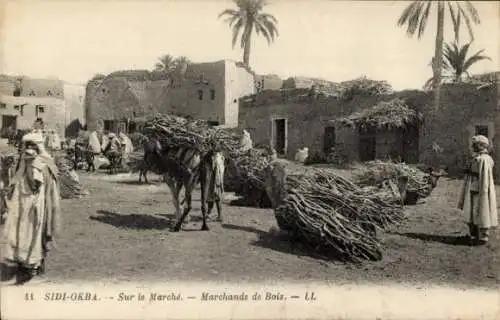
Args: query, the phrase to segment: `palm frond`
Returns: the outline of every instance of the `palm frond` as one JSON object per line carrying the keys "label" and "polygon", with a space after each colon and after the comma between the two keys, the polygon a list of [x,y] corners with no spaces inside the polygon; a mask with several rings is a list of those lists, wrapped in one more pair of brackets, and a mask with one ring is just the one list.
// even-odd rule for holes
{"label": "palm frond", "polygon": [[262,33],[262,34],[269,44],[271,44],[272,40],[270,33],[262,23],[261,21],[256,21],[255,26],[256,33],[258,34]]}
{"label": "palm frond", "polygon": [[[427,22],[428,14],[426,17],[425,13],[431,2],[421,1],[413,1],[406,7],[398,20],[397,26],[402,26],[406,24],[407,28],[406,32],[408,36],[413,36],[419,27],[419,38],[421,37],[422,33],[421,34],[419,26],[423,24],[423,28],[425,29],[425,25]],[[425,11],[423,10],[425,6]],[[424,11],[424,14],[421,13]]]}
{"label": "palm frond", "polygon": [[418,1],[413,1],[404,9],[401,15],[398,20],[397,25],[397,26],[401,27],[405,25],[409,19],[412,14],[413,16],[413,13],[415,9],[418,5]]}
{"label": "palm frond", "polygon": [[270,21],[274,24],[278,24],[278,21],[273,15],[265,13],[262,13],[259,15],[261,19],[265,20],[269,20]]}
{"label": "palm frond", "polygon": [[461,16],[460,12],[456,12],[456,11],[453,7],[452,2],[448,1],[448,5],[453,26],[455,38],[455,42],[458,42],[459,40],[460,22]]}
{"label": "palm frond", "polygon": [[155,64],[155,70],[157,71],[161,71],[165,68],[163,68],[163,64],[158,62]]}
{"label": "palm frond", "polygon": [[418,36],[419,40],[421,38],[425,30],[427,23],[430,11],[430,9],[432,2],[428,2],[425,9],[424,13],[420,19],[419,25]]}
{"label": "palm frond", "polygon": [[459,50],[458,56],[458,60],[462,62],[461,64],[463,65],[463,61],[464,63],[466,60],[467,54],[469,50],[471,43],[466,43],[466,44],[462,46],[463,47],[459,49],[457,45],[456,49]]}
{"label": "palm frond", "polygon": [[481,23],[478,11],[477,10],[473,5],[471,1],[465,1],[465,5],[469,13],[472,20],[475,24],[479,24]]}
{"label": "palm frond", "polygon": [[226,15],[231,16],[237,16],[239,15],[239,11],[232,9],[227,9],[223,11],[218,15],[219,20],[222,16]]}
{"label": "palm frond", "polygon": [[480,61],[485,60],[490,60],[491,62],[491,58],[485,55],[480,55],[485,51],[483,50],[482,50],[478,52],[465,61],[463,68],[464,72],[468,72],[466,71],[474,64]]}
{"label": "palm frond", "polygon": [[459,4],[457,4],[460,15],[464,17],[471,41],[475,40],[474,39],[474,36],[471,23],[471,19],[470,18],[464,10],[462,6]]}

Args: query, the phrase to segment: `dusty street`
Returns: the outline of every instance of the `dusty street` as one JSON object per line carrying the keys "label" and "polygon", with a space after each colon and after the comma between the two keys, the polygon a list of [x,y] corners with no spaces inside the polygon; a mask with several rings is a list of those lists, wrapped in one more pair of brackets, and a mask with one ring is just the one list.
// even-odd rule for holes
{"label": "dusty street", "polygon": [[308,256],[274,232],[268,232],[277,226],[272,210],[229,206],[228,202],[223,206],[224,224],[210,221],[208,232],[199,231],[201,214],[198,192],[194,197],[192,219],[180,233],[169,232],[173,210],[168,189],[155,181],[149,185],[136,185],[137,176],[109,176],[101,174],[91,175],[80,173],[82,183],[90,189],[91,196],[85,199],[63,200],[64,228],[56,250],[49,253],[46,278],[47,282],[62,282],[66,280],[107,281],[225,280],[230,281],[300,281],[304,280],[340,283],[355,282],[427,282],[452,284],[462,286],[498,286],[500,266],[498,236],[493,237],[491,245],[483,247],[469,247],[452,244],[455,237],[462,235],[467,229],[460,213],[454,209],[460,182],[442,179],[426,203],[406,208],[409,218],[398,230],[382,235],[385,248],[383,261],[355,266],[325,261]]}

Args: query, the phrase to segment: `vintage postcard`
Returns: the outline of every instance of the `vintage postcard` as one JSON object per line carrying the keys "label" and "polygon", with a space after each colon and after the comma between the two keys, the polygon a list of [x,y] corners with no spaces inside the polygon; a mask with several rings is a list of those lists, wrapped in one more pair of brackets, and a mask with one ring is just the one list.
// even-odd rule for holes
{"label": "vintage postcard", "polygon": [[0,254],[1,262],[0,311],[3,319],[500,319],[500,237],[498,225],[500,206],[500,1],[176,0],[6,0],[1,2],[0,73]]}

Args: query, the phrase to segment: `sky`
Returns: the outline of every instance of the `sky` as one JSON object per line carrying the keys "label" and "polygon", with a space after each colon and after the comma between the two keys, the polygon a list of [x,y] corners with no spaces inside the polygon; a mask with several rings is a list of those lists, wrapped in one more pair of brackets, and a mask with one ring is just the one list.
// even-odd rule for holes
{"label": "sky", "polygon": [[[226,23],[217,16],[223,9],[235,7],[233,2],[224,0],[120,0],[6,0],[1,10],[0,59],[1,73],[34,77],[54,77],[74,83],[86,83],[94,74],[126,69],[152,69],[160,55],[187,56],[194,62],[206,62],[227,59],[242,61],[243,52],[238,46],[231,48],[231,31]],[[408,2],[400,1],[273,0],[264,10],[278,18],[279,37],[270,46],[263,37],[253,37],[250,65],[258,74],[276,74],[281,77],[300,76],[317,77],[336,82],[349,80],[362,76],[377,80],[387,80],[396,90],[420,89],[433,72],[428,65],[433,54],[437,15],[431,14],[424,37],[420,40],[408,37],[404,29],[396,26],[397,19]],[[483,49],[493,60],[480,62],[471,69],[473,74],[500,70],[500,1],[479,1],[474,3],[481,17],[481,24],[474,27],[475,39],[471,48],[474,52]],[[445,24],[445,41],[453,40],[453,33],[450,19],[446,11]],[[461,31],[462,41],[469,41],[465,27]]]}

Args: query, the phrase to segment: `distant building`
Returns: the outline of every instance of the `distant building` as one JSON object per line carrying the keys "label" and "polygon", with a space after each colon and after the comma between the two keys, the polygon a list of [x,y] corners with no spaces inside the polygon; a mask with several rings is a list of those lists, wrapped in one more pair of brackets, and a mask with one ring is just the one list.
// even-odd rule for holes
{"label": "distant building", "polygon": [[257,91],[270,90],[278,90],[282,88],[283,82],[283,81],[279,76],[275,75],[258,75],[254,78],[256,78],[256,83]]}
{"label": "distant building", "polygon": [[[69,136],[76,136],[77,132],[84,124],[84,106],[85,86],[76,84],[70,84],[58,79],[39,79],[22,76],[18,76],[0,75],[0,99],[1,103],[0,112],[2,119],[0,125],[0,130],[5,131],[7,127],[14,127],[17,129],[25,129],[29,128],[37,117],[42,117],[50,129],[56,129],[62,137]],[[67,128],[72,125],[72,129]]]}
{"label": "distant building", "polygon": [[[305,81],[289,80],[287,84],[302,87],[274,91],[270,90],[241,99],[239,114],[239,127],[250,132],[254,145],[274,147],[280,156],[293,159],[296,151],[307,146],[311,157],[323,157],[333,148],[342,149],[349,161],[368,161],[376,159],[401,159],[409,163],[425,163],[445,165],[450,174],[459,175],[469,157],[470,139],[474,134],[483,134],[491,140],[495,162],[500,163],[500,139],[498,134],[500,126],[500,84],[497,73],[476,76],[480,83],[447,84],[442,86],[440,109],[434,112],[433,97],[432,93],[415,90],[410,90],[385,94],[369,95],[358,93],[346,100],[339,94],[327,94],[320,96],[314,96],[309,93],[313,81]],[[404,133],[384,130],[361,132],[357,129],[338,124],[335,119],[347,117],[371,108],[381,101],[388,101],[394,98],[401,98],[422,114],[428,130],[424,136],[421,125],[410,126]],[[434,143],[442,148],[440,155],[433,151]],[[500,171],[496,167],[495,177],[500,183]],[[486,86],[483,82],[491,83]]]}
{"label": "distant building", "polygon": [[101,127],[105,130],[114,131],[121,130],[131,132],[138,130],[146,117],[161,113],[170,113],[210,121],[215,125],[231,127],[236,127],[238,123],[238,109],[239,98],[255,93],[254,75],[236,62],[229,60],[190,64],[186,69],[184,74],[175,73],[169,77],[159,77],[157,73],[138,70],[123,71],[109,75],[103,79],[88,81],[86,93],[86,118],[89,131]]}
{"label": "distant building", "polygon": [[0,125],[2,134],[9,128],[16,130],[23,130],[30,129],[37,118],[43,119],[47,129],[53,129],[57,131],[61,137],[65,137],[66,111],[65,101],[61,99],[46,97],[17,97],[0,94]]}

